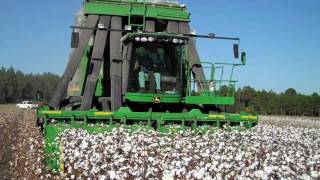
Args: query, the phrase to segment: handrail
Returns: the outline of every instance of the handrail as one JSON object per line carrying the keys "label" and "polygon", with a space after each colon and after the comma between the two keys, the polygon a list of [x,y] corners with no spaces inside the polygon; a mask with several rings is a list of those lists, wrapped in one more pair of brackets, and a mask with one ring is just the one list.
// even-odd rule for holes
{"label": "handrail", "polygon": [[[231,80],[208,80],[204,81],[198,81],[203,83],[214,82],[231,82],[229,81]],[[240,81],[234,80],[231,81],[232,82],[238,82]],[[199,80],[191,80],[191,82],[194,82]]]}
{"label": "handrail", "polygon": [[[123,5],[127,5],[129,1],[131,1],[131,5],[134,7],[140,7],[144,5],[144,3],[142,2],[137,2],[137,0],[89,0],[91,1],[89,1],[84,2],[90,4],[94,3],[109,4],[117,5],[115,4]],[[176,4],[177,5],[173,4],[157,3],[151,3],[146,1],[145,4],[147,7],[151,7],[164,9],[181,10],[185,10],[186,12],[186,8],[187,7]],[[189,19],[188,17],[188,20],[186,19],[187,22]]]}
{"label": "handrail", "polygon": [[[205,84],[205,83],[210,84],[208,87],[209,89],[205,90],[202,86],[200,87],[201,91],[205,93],[206,92],[210,94],[213,93],[214,96],[216,96],[218,92],[217,89],[217,84],[219,87],[219,91],[223,87],[223,83],[227,83],[227,85],[226,85],[228,89],[232,88],[232,93],[228,91],[226,95],[230,95],[234,96],[235,90],[235,84],[239,81],[233,80],[233,76],[235,67],[244,65],[245,64],[227,63],[219,63],[203,62],[199,61],[201,62],[193,63],[191,64],[191,68],[199,64],[199,68],[206,69],[211,69],[211,74],[209,80],[203,80],[201,81],[197,79],[192,79],[191,76],[191,72],[190,74],[189,81],[191,85],[192,83],[194,88],[197,81],[200,85]],[[227,66],[232,66],[231,68],[231,72],[229,80],[223,79],[224,73],[224,68]],[[217,69],[221,69],[221,73],[219,81],[215,79],[215,74]],[[189,94],[190,94],[193,88],[190,85]],[[211,86],[214,90],[214,92],[210,92],[213,90],[210,90]],[[209,83],[215,83],[212,85]]]}
{"label": "handrail", "polygon": [[146,24],[146,17],[147,9],[146,0],[144,0],[144,9],[145,7],[144,11],[143,22],[143,31],[145,31],[145,30],[146,26],[145,28]]}

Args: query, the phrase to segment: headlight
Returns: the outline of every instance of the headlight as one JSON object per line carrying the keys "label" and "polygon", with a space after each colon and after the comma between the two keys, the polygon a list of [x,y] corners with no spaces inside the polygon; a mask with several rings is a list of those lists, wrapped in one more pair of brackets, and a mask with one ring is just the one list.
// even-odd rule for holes
{"label": "headlight", "polygon": [[98,29],[104,29],[105,28],[104,24],[98,24]]}
{"label": "headlight", "polygon": [[141,42],[147,42],[148,40],[148,38],[146,37],[142,37],[141,40]]}
{"label": "headlight", "polygon": [[179,40],[175,38],[171,41],[175,44],[178,44],[179,42]]}
{"label": "headlight", "polygon": [[153,37],[148,37],[148,41],[151,42],[155,41],[155,38]]}
{"label": "headlight", "polygon": [[140,42],[141,38],[140,40],[140,37],[136,37],[135,40],[136,42]]}
{"label": "headlight", "polygon": [[179,44],[183,44],[184,42],[184,40],[180,39],[179,42]]}

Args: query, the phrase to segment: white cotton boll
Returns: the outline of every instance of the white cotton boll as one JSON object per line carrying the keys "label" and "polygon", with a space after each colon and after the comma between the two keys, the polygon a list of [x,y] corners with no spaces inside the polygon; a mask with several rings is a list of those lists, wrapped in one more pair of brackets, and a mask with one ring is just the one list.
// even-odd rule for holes
{"label": "white cotton boll", "polygon": [[154,160],[154,158],[152,157],[148,157],[148,161],[151,162],[155,161]]}
{"label": "white cotton boll", "polygon": [[312,178],[319,178],[320,176],[320,171],[312,171],[310,174]]}
{"label": "white cotton boll", "polygon": [[72,172],[72,167],[70,165],[67,170],[67,171],[70,175]]}
{"label": "white cotton boll", "polygon": [[171,171],[167,170],[166,169],[163,173],[163,175],[162,180],[174,180],[174,175]]}
{"label": "white cotton boll", "polygon": [[224,163],[224,167],[228,170],[231,169],[232,165],[228,163],[227,163],[225,165]]}
{"label": "white cotton boll", "polygon": [[90,176],[89,175],[89,172],[85,171],[83,171],[83,175],[86,177]]}
{"label": "white cotton boll", "polygon": [[80,146],[81,149],[83,150],[87,148],[88,147],[88,143],[86,141],[82,142],[82,144]]}
{"label": "white cotton boll", "polygon": [[105,175],[101,175],[99,178],[99,180],[107,180],[107,177]]}
{"label": "white cotton boll", "polygon": [[310,180],[311,178],[312,177],[306,174],[304,174],[300,176],[299,179],[301,179]]}
{"label": "white cotton boll", "polygon": [[125,153],[129,152],[132,148],[130,144],[129,143],[125,143],[124,146],[124,148],[123,149]]}
{"label": "white cotton boll", "polygon": [[266,179],[267,177],[267,176],[263,170],[259,170],[255,172],[254,175],[259,178]]}
{"label": "white cotton boll", "polygon": [[195,172],[194,175],[195,178],[201,180],[199,179],[203,179],[203,174],[200,172]]}
{"label": "white cotton boll", "polygon": [[116,172],[114,171],[108,171],[108,172],[110,179],[115,179],[116,177]]}
{"label": "white cotton boll", "polygon": [[122,157],[118,160],[119,163],[123,163],[126,159]]}
{"label": "white cotton boll", "polygon": [[175,165],[177,169],[178,168],[181,168],[182,164],[181,161],[176,161]]}
{"label": "white cotton boll", "polygon": [[268,175],[272,173],[273,171],[272,167],[268,167],[270,166],[266,167],[265,166],[264,171],[267,173],[265,174],[269,174]]}
{"label": "white cotton boll", "polygon": [[221,173],[217,173],[216,175],[216,179],[219,180],[223,180],[223,177]]}

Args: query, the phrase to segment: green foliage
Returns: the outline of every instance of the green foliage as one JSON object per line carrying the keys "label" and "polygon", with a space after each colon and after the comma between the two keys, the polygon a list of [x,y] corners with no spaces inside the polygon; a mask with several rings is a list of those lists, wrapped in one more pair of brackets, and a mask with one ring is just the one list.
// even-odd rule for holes
{"label": "green foliage", "polygon": [[297,93],[295,89],[290,88],[283,93],[278,94],[271,91],[268,92],[264,90],[260,91],[257,91],[250,87],[245,87],[238,90],[236,94],[237,103],[236,106],[239,111],[244,109],[254,111],[260,114],[275,115],[282,115],[305,116],[320,116],[320,96],[316,93],[314,93],[310,96]]}
{"label": "green foliage", "polygon": [[54,91],[56,86],[60,79],[60,77],[51,73],[37,74],[36,75],[32,74],[25,74],[20,71],[16,71],[11,67],[7,69],[3,67],[0,70],[0,103],[16,103],[25,100],[37,100],[37,92],[42,92],[44,100],[49,100]]}
{"label": "green foliage", "polygon": [[[246,87],[237,90],[236,95],[237,104],[233,107],[227,108],[232,111],[241,110],[247,110],[256,112],[260,114],[277,115],[313,116],[320,116],[320,97],[318,93],[314,93],[310,96],[297,93],[295,89],[290,88],[283,93],[278,94],[272,91],[267,92],[266,90],[258,91],[250,87]],[[20,71],[16,71],[11,67],[7,69],[1,66],[0,71],[0,104],[7,103],[16,103],[25,100],[36,100],[39,93],[40,93],[44,100],[48,101],[54,92],[56,86],[60,79],[60,77],[51,73],[35,74],[25,74]],[[224,95],[229,93],[229,91],[233,91],[224,86],[223,86],[219,95]]]}

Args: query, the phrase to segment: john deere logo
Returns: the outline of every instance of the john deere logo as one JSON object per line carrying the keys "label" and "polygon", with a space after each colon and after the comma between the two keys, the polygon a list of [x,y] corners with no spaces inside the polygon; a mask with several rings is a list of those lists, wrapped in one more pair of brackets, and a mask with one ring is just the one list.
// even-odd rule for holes
{"label": "john deere logo", "polygon": [[161,103],[161,97],[157,96],[155,97],[154,98],[154,103],[158,103],[156,104]]}

